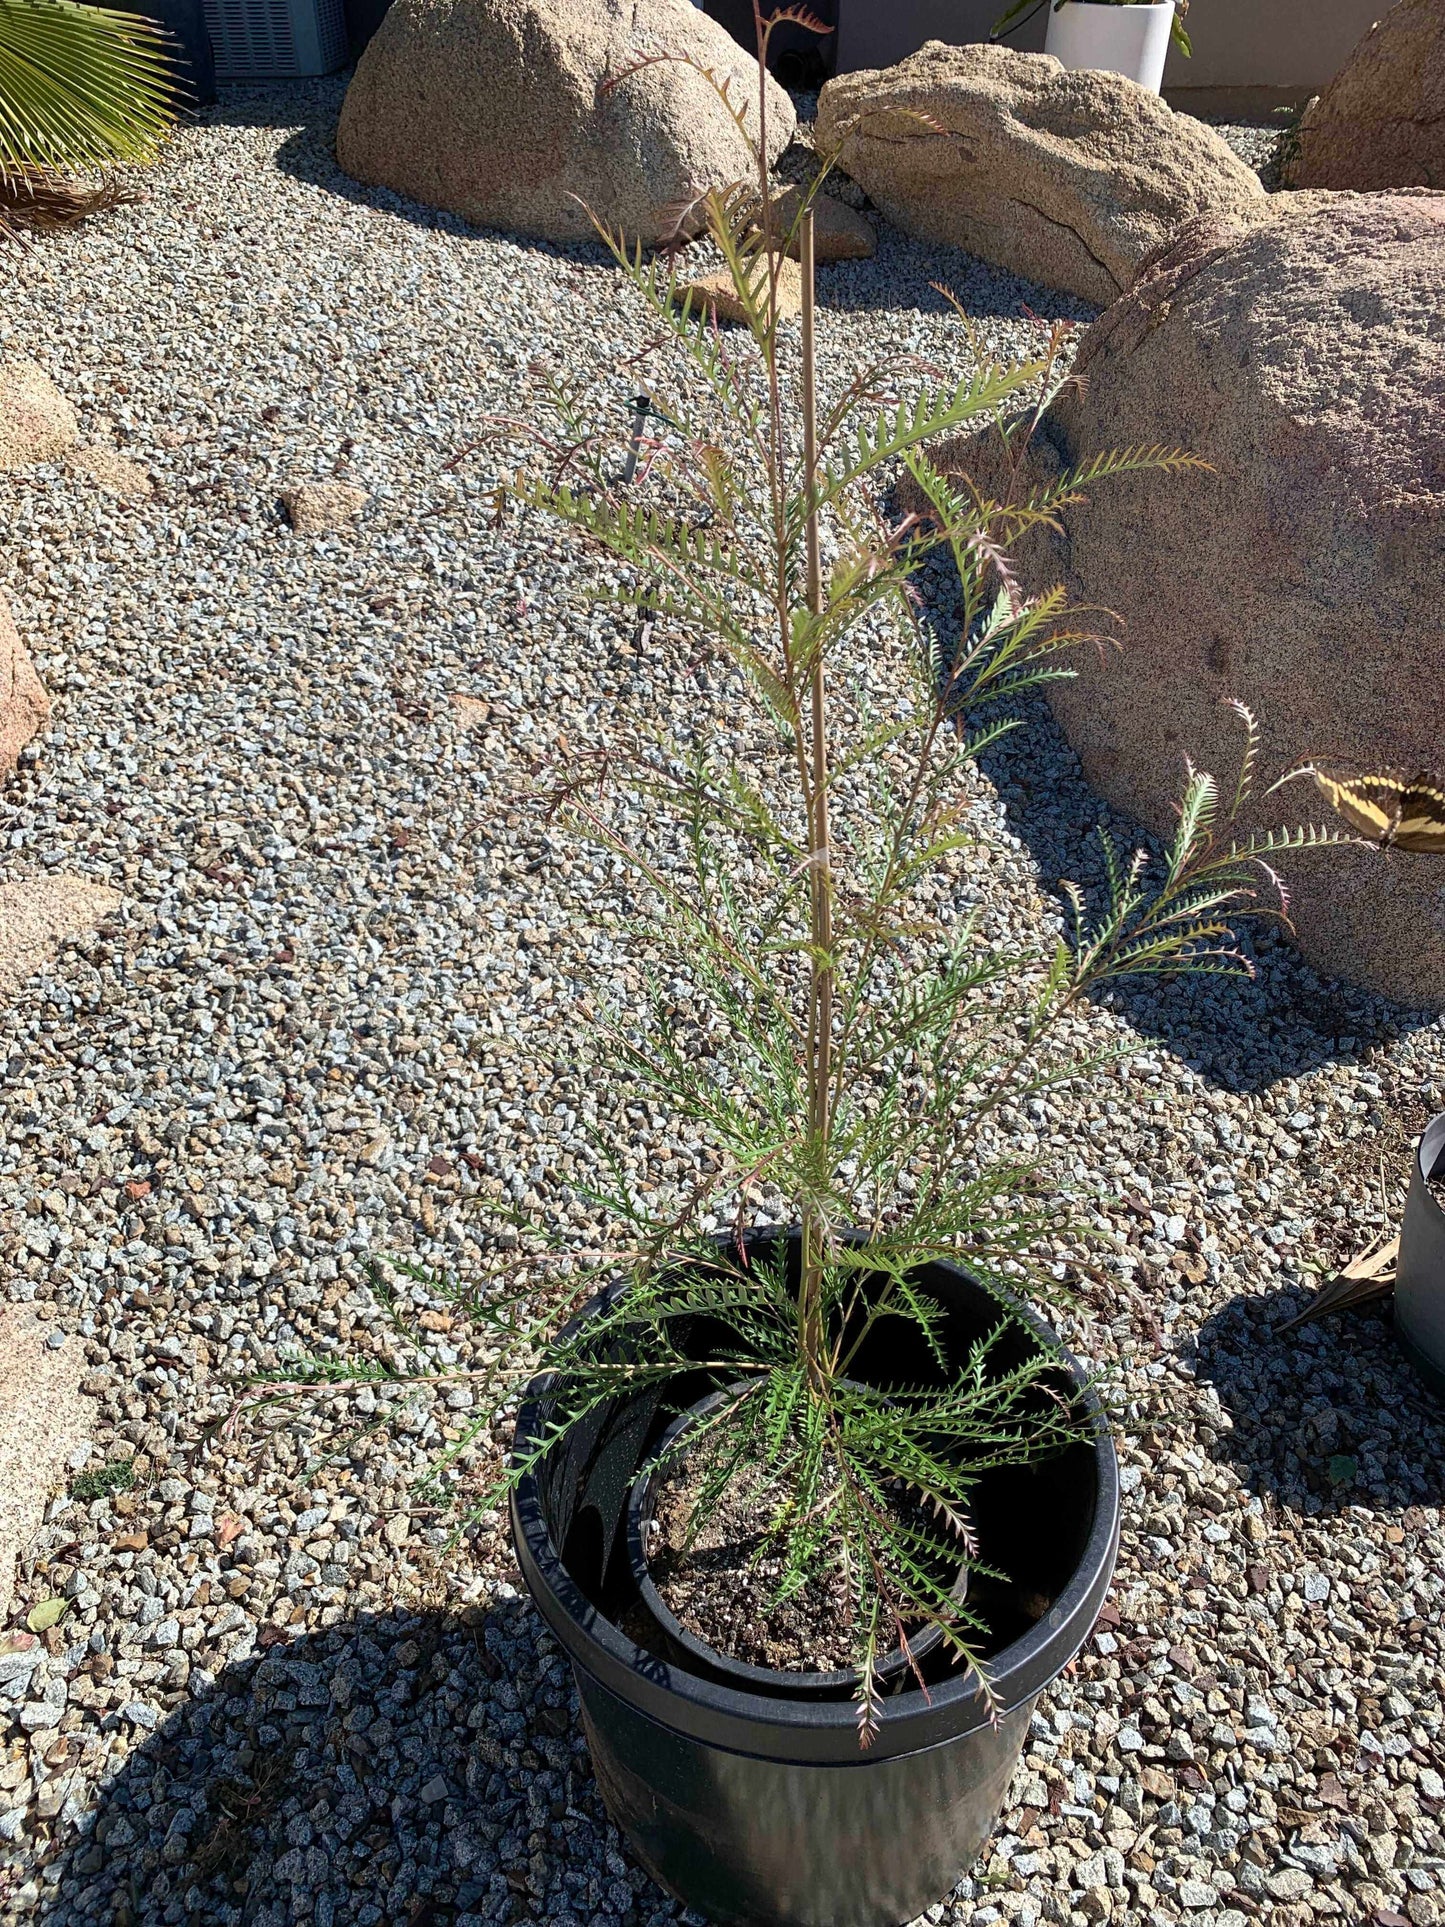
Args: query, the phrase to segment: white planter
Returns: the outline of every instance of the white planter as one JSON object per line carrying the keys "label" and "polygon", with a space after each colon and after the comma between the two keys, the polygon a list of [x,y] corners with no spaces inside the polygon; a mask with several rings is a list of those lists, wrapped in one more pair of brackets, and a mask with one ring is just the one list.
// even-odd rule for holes
{"label": "white planter", "polygon": [[1070,70],[1090,69],[1121,74],[1156,93],[1160,90],[1174,12],[1173,0],[1162,0],[1155,4],[1107,4],[1100,0],[1066,0],[1066,5],[1049,11],[1045,50]]}

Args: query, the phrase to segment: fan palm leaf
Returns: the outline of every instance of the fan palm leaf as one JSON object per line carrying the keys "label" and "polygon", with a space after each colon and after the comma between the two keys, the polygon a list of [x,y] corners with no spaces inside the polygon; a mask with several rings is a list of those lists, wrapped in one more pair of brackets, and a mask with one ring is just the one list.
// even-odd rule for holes
{"label": "fan palm leaf", "polygon": [[139,15],[60,0],[0,0],[0,186],[11,200],[22,200],[38,177],[153,160],[176,117],[182,92],[171,65],[168,38],[156,24]]}

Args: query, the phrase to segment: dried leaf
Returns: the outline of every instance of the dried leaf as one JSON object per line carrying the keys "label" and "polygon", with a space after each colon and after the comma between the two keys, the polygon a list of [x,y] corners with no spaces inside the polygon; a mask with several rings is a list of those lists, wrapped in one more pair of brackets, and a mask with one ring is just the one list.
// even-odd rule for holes
{"label": "dried leaf", "polygon": [[18,1652],[32,1649],[37,1642],[30,1633],[15,1631],[0,1636],[0,1656],[7,1656]]}
{"label": "dried leaf", "polygon": [[1393,1293],[1395,1279],[1394,1267],[1398,1257],[1399,1241],[1398,1236],[1380,1245],[1372,1246],[1348,1263],[1337,1276],[1322,1286],[1302,1312],[1279,1328],[1276,1336],[1281,1336],[1298,1326],[1330,1313],[1351,1309]]}
{"label": "dried leaf", "polygon": [[240,1536],[244,1529],[243,1522],[232,1513],[226,1512],[221,1515],[216,1526],[215,1537],[218,1544],[224,1548]]}
{"label": "dried leaf", "polygon": [[63,1598],[52,1597],[39,1602],[28,1614],[26,1623],[31,1633],[40,1634],[57,1625],[68,1609],[69,1602]]}

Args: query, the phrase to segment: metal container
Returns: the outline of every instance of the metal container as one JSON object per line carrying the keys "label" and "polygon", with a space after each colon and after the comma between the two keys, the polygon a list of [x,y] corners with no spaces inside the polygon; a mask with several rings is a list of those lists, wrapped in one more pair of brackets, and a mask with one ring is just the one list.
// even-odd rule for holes
{"label": "metal container", "polygon": [[348,36],[342,0],[204,0],[204,11],[215,58],[216,77],[223,82],[243,82],[324,75],[338,70],[348,59]]}
{"label": "metal container", "polygon": [[1445,1211],[1428,1186],[1431,1176],[1445,1176],[1445,1113],[1428,1124],[1418,1145],[1401,1230],[1394,1299],[1395,1328],[1402,1347],[1423,1379],[1439,1395],[1445,1398]]}

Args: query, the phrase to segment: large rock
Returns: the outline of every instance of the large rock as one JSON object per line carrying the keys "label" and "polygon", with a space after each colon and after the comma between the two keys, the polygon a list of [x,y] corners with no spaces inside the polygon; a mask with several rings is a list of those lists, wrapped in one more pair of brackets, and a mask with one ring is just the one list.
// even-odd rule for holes
{"label": "large rock", "polygon": [[[589,213],[649,244],[673,233],[684,210],[707,188],[756,175],[756,164],[730,113],[702,73],[668,56],[686,55],[722,80],[757,132],[757,66],[719,25],[686,0],[396,0],[358,65],[343,106],[337,140],[338,161],[349,174],[484,225],[563,242],[594,236]],[[770,78],[767,84],[768,154],[774,160],[791,137],[796,118],[787,95]],[[654,60],[602,95],[603,85],[650,57]]]}
{"label": "large rock", "polygon": [[1301,119],[1287,175],[1291,186],[1366,189],[1417,186],[1445,188],[1445,0],[1397,0],[1397,4],[1369,30],[1326,90],[1309,103]]}
{"label": "large rock", "polygon": [[1036,281],[1106,305],[1128,286],[1140,262],[1189,219],[1262,201],[1261,183],[1212,130],[1186,115],[1175,114],[1154,94],[1117,74],[1065,71],[1055,58],[988,45],[951,46],[935,40],[891,69],[849,73],[827,83],[820,98],[815,137],[895,224],[924,239],[955,245]]}
{"label": "large rock", "polygon": [[0,597],[0,779],[13,771],[20,751],[40,729],[50,714],[49,698],[32,665],[4,600]]}
{"label": "large rock", "polygon": [[34,361],[23,353],[0,357],[0,470],[12,470],[55,459],[65,453],[78,441],[79,427],[75,410]]}
{"label": "large rock", "polygon": [[[1240,698],[1254,709],[1264,730],[1263,769],[1277,775],[1300,760],[1416,773],[1445,763],[1445,195],[1307,194],[1277,197],[1234,232],[1196,222],[1084,336],[1076,364],[1083,381],[1053,408],[1025,466],[1023,486],[1102,450],[1130,444],[1178,444],[1207,459],[1213,472],[1123,477],[1093,487],[1085,504],[1064,511],[1062,534],[1022,542],[1017,560],[1030,589],[1062,580],[1076,602],[1117,612],[1124,623],[1121,655],[1080,654],[1078,679],[1052,689],[1051,700],[1096,789],[1159,832],[1168,832],[1187,754],[1223,778],[1238,760],[1239,730],[1225,699]],[[1283,858],[1300,946],[1317,965],[1417,1006],[1445,1007],[1445,858],[1351,847]],[[1329,815],[1307,782],[1259,800],[1250,821],[1268,825]],[[997,433],[939,454],[945,467],[968,471],[997,500]]]}

